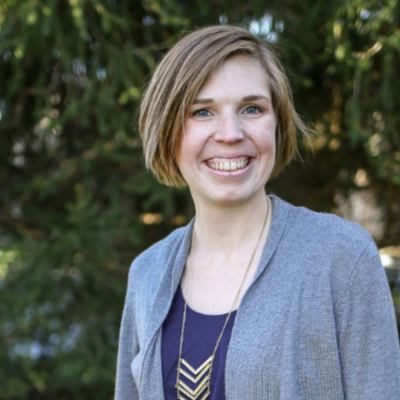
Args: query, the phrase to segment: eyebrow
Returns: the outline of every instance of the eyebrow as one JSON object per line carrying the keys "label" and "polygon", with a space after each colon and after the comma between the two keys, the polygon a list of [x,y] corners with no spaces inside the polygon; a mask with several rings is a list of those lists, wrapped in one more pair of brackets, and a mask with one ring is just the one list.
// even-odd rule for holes
{"label": "eyebrow", "polygon": [[193,103],[193,104],[197,104],[212,103],[214,100],[211,98],[207,98],[209,99],[195,99]]}
{"label": "eyebrow", "polygon": [[[262,95],[250,95],[242,98],[243,101],[249,101],[262,100],[266,100],[271,103],[271,99],[269,97]],[[200,99],[198,98],[194,100],[193,104],[201,104],[212,103],[215,101],[211,98]]]}
{"label": "eyebrow", "polygon": [[245,101],[263,100],[268,100],[266,101],[271,102],[271,99],[269,97],[262,95],[248,95],[250,96],[246,96],[242,99]]}

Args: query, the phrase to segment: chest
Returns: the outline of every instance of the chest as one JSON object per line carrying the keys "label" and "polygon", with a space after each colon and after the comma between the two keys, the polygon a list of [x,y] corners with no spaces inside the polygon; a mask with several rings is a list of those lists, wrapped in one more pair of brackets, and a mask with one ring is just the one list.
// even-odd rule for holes
{"label": "chest", "polygon": [[260,251],[256,252],[254,258],[247,254],[240,260],[234,263],[222,264],[217,267],[211,267],[201,260],[196,260],[191,269],[186,268],[182,277],[181,284],[184,297],[191,309],[203,314],[215,315],[219,315],[227,313],[238,308],[244,295],[250,286],[256,273],[261,255],[261,248]]}
{"label": "chest", "polygon": [[[329,280],[321,281],[318,286],[304,279],[287,274],[278,278],[262,277],[252,284],[243,299],[236,316],[226,357],[225,376],[226,399],[287,399],[291,400],[306,399],[342,399],[342,384],[337,344],[334,307],[329,289]],[[158,370],[158,380],[162,383],[161,362],[161,330],[159,330],[154,341],[154,347],[150,350],[142,365],[142,378],[147,381]]]}
{"label": "chest", "polygon": [[[162,329],[162,371],[165,400],[177,400],[177,382],[179,382],[180,393],[184,398],[194,396],[201,398],[210,390],[208,400],[225,400],[225,370],[226,356],[236,312],[229,315],[207,315],[198,313],[187,307],[185,312],[184,300],[180,288],[178,288],[171,307]],[[209,362],[211,356],[213,361]]]}

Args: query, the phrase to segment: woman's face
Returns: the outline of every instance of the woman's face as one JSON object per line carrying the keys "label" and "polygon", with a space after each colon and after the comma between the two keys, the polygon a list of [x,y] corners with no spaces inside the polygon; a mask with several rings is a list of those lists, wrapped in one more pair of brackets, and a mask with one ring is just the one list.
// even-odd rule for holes
{"label": "woman's face", "polygon": [[226,60],[216,72],[205,83],[199,92],[185,120],[177,155],[178,166],[190,189],[195,203],[201,202],[205,204],[224,205],[246,202],[255,196],[264,195],[264,187],[270,176],[275,162],[275,133],[277,124],[272,102],[267,75],[257,61],[245,55],[237,55]]}

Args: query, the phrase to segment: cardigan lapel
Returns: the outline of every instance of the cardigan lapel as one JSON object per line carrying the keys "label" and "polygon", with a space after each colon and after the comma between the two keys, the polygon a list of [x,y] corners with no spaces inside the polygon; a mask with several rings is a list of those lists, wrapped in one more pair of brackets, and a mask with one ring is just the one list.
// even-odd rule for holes
{"label": "cardigan lapel", "polygon": [[165,262],[165,266],[151,306],[145,335],[147,339],[143,347],[145,352],[142,371],[140,379],[140,385],[144,391],[149,391],[147,399],[158,398],[155,393],[162,390],[161,351],[161,328],[164,321],[168,314],[173,298],[178,286],[185,266],[188,253],[190,248],[192,230],[194,219],[190,224],[185,228],[181,237],[176,243]]}
{"label": "cardigan lapel", "polygon": [[238,308],[232,332],[226,359],[225,372],[225,392],[227,400],[236,400],[235,392],[231,390],[233,382],[231,381],[231,377],[234,376],[235,364],[234,360],[237,359],[236,353],[238,348],[243,341],[245,333],[245,329],[248,324],[246,317],[246,313],[244,309],[251,293],[255,286],[255,283],[265,271],[274,255],[278,249],[283,236],[290,222],[290,205],[275,196],[269,196],[273,201],[273,214],[270,229],[267,240],[264,246],[261,258],[255,275],[251,284],[244,295]]}
{"label": "cardigan lapel", "polygon": [[268,264],[272,258],[277,249],[283,235],[288,224],[290,206],[279,198],[273,195],[267,197],[271,197],[272,202],[273,211],[271,224],[266,243],[265,243],[259,264],[255,275],[249,289],[265,270]]}
{"label": "cardigan lapel", "polygon": [[146,337],[150,338],[150,342],[154,335],[162,325],[168,313],[175,293],[181,278],[185,266],[188,253],[190,248],[193,221],[185,227],[181,240],[177,241],[168,258],[165,262],[165,267],[157,289],[155,294],[153,303],[150,310],[151,317],[148,320],[148,324],[146,330]]}

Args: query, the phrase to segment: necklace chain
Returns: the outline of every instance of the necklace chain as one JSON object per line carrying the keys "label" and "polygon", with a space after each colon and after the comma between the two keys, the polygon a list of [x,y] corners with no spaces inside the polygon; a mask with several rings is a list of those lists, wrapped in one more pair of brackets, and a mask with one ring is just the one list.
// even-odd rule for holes
{"label": "necklace chain", "polygon": [[[221,332],[216,343],[212,356],[209,359],[211,364],[209,368],[207,380],[207,394],[202,398],[205,399],[210,392],[210,385],[213,362],[216,353],[220,342],[231,315],[237,302],[247,276],[254,258],[260,242],[266,227],[267,222],[271,207],[269,198],[266,195],[267,203],[267,210],[261,231],[242,280],[229,313],[226,318]],[[182,388],[180,384],[181,363],[185,362],[182,358],[182,354],[183,342],[187,310],[187,302],[189,291],[192,266],[192,257],[194,245],[194,224],[193,226],[191,244],[188,259],[188,279],[186,291],[181,333],[180,339],[179,354],[177,372],[177,379],[175,387],[177,388],[177,395],[178,399],[184,399],[179,393]]]}

